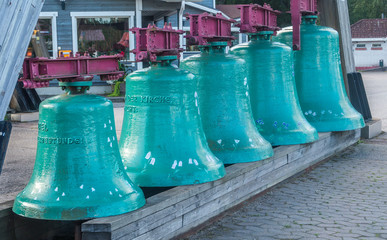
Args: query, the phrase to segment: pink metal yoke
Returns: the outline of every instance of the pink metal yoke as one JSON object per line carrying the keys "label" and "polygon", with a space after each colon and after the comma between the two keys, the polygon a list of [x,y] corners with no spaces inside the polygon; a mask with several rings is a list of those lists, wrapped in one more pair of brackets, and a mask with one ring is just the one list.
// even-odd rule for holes
{"label": "pink metal yoke", "polygon": [[190,45],[208,45],[209,42],[215,42],[226,41],[230,45],[232,40],[236,38],[231,35],[231,24],[236,21],[231,19],[226,19],[223,15],[219,13],[215,15],[216,16],[206,13],[200,14],[187,14],[185,18],[190,19],[190,33],[186,37]]}
{"label": "pink metal yoke", "polygon": [[163,29],[158,28],[154,25],[149,25],[148,28],[134,28],[130,29],[136,36],[136,48],[132,52],[136,54],[136,61],[146,61],[157,62],[157,56],[169,56],[174,55],[179,58],[179,53],[183,51],[179,45],[179,35],[184,33],[182,30],[174,30],[170,24],[169,25],[165,24]]}
{"label": "pink metal yoke", "polygon": [[58,79],[58,81],[67,82],[91,81],[94,75],[99,75],[102,80],[117,80],[123,76],[124,72],[119,70],[118,62],[122,57],[122,55],[115,55],[111,56],[102,56],[95,58],[87,56],[81,56],[66,58],[51,59],[43,58],[25,58],[23,65],[23,77],[18,80],[23,82],[24,88],[35,88],[48,87],[50,81],[54,79]]}
{"label": "pink metal yoke", "polygon": [[273,10],[270,5],[266,4],[262,6],[257,4],[250,4],[248,5],[238,5],[238,7],[241,11],[241,21],[238,25],[241,33],[254,33],[262,31],[276,31],[280,29],[277,26],[277,16],[281,11]]}
{"label": "pink metal yoke", "polygon": [[317,9],[317,0],[291,0],[291,14],[293,30],[293,50],[301,50],[300,35],[301,16],[312,15],[316,15],[318,14]]}

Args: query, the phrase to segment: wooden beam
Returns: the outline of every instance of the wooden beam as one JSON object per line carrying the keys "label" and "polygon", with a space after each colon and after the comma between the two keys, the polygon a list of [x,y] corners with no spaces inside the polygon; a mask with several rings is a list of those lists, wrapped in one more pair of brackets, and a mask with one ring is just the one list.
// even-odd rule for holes
{"label": "wooden beam", "polygon": [[349,97],[348,89],[349,89],[348,85],[347,74],[355,72],[355,65],[354,58],[352,50],[352,40],[347,0],[319,0],[318,3],[318,9],[320,13],[320,23],[322,26],[326,26],[334,28],[339,33],[340,39],[340,51],[342,68],[346,90]]}
{"label": "wooden beam", "polygon": [[2,23],[0,26],[0,102],[0,121],[4,118],[17,81],[31,36],[36,24],[41,10],[45,0],[4,0],[0,2],[0,22]]}

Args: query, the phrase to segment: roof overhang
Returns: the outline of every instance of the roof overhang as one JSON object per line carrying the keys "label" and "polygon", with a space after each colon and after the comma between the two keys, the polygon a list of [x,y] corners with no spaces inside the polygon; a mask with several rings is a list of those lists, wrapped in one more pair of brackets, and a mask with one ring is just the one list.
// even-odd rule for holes
{"label": "roof overhang", "polygon": [[357,42],[385,42],[387,41],[387,37],[385,38],[352,38],[352,42],[356,43]]}
{"label": "roof overhang", "polygon": [[215,14],[220,13],[225,17],[228,19],[229,19],[231,18],[219,10],[211,8],[198,4],[191,2],[186,2],[185,5],[190,7],[194,8],[207,12]]}

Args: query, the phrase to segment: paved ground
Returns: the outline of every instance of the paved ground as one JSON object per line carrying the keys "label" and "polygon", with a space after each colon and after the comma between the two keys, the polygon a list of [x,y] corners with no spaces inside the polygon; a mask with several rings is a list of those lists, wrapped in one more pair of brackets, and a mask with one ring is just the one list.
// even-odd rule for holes
{"label": "paved ground", "polygon": [[[210,239],[214,240],[237,239],[330,239],[387,239],[387,133],[385,133],[374,139],[365,141],[355,146],[352,146],[310,172],[293,178],[273,188],[270,192],[208,227],[191,236],[188,240]],[[383,130],[387,132],[387,110],[385,103],[387,99],[387,72],[378,72],[363,73],[364,82],[373,116],[383,120]]]}
{"label": "paved ground", "polygon": [[190,240],[197,240],[208,239],[215,240],[238,239],[327,239],[387,239],[387,133],[377,138],[349,148],[312,171],[282,183],[263,196],[245,206],[238,211],[226,217],[188,238]]}
{"label": "paved ground", "polygon": [[377,118],[382,119],[382,128],[384,132],[387,132],[387,108],[386,104],[387,98],[387,72],[367,72],[362,74],[364,81],[365,88],[368,96],[368,99],[372,115]]}

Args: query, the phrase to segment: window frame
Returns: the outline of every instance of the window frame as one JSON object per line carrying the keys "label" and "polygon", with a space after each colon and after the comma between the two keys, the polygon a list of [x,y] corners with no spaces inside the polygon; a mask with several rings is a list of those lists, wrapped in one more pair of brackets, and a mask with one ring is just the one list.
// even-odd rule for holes
{"label": "window frame", "polygon": [[[371,48],[371,50],[383,50],[383,48],[382,43],[372,43]],[[379,46],[374,46],[377,45]]]}
{"label": "window frame", "polygon": [[[134,23],[135,11],[104,11],[102,12],[70,12],[70,14],[72,22],[72,39],[73,51],[74,53],[78,52],[78,37],[77,20],[81,18],[128,18],[128,23],[129,29],[134,27]],[[130,30],[129,33],[129,49],[132,50],[135,48],[135,42],[134,35]],[[133,53],[130,53],[129,59],[130,61],[134,61],[135,60],[134,55]]]}
{"label": "window frame", "polygon": [[57,22],[58,12],[40,12],[39,17],[39,19],[47,19],[51,20],[52,41],[53,55],[53,59],[56,59],[58,56],[58,50],[57,31]]}

